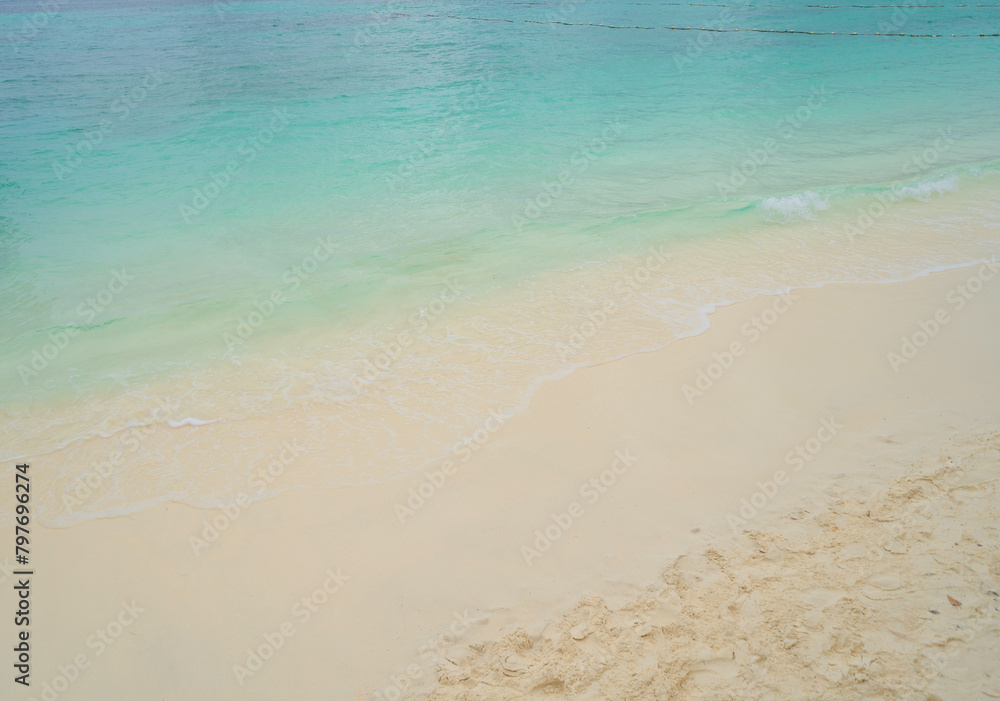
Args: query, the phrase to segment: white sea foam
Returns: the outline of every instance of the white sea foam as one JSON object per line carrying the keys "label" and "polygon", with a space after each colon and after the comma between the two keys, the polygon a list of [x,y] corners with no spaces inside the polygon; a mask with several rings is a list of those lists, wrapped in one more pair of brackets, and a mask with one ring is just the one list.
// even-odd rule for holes
{"label": "white sea foam", "polygon": [[167,420],[166,423],[172,428],[179,428],[185,426],[198,426],[207,425],[218,421],[221,419],[203,420],[189,417],[179,421]]}
{"label": "white sea foam", "polygon": [[947,192],[957,191],[959,187],[959,178],[954,175],[948,175],[943,177],[917,182],[911,185],[903,186],[893,189],[894,194],[897,199],[913,199],[923,201],[929,200],[932,195],[941,195]]}
{"label": "white sea foam", "polygon": [[805,192],[781,197],[770,197],[762,200],[758,206],[765,221],[780,223],[790,223],[816,219],[816,213],[828,209],[829,205],[827,199],[812,191]]}

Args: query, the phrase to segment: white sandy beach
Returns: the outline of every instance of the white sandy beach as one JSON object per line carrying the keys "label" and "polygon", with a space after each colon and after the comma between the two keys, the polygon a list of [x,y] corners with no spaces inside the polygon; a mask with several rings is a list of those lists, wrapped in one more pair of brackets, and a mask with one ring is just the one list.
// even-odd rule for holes
{"label": "white sandy beach", "polygon": [[698,699],[702,698],[969,699],[1000,697],[1000,540],[997,533],[1000,413],[1000,272],[977,264],[901,283],[831,286],[752,300],[716,311],[710,331],[660,350],[585,369],[543,387],[527,410],[493,424],[483,447],[450,474],[416,474],[388,483],[337,490],[297,490],[223,514],[175,504],[38,533],[34,682],[19,698],[104,699],[113,687],[122,699],[312,700],[424,698],[445,699]]}

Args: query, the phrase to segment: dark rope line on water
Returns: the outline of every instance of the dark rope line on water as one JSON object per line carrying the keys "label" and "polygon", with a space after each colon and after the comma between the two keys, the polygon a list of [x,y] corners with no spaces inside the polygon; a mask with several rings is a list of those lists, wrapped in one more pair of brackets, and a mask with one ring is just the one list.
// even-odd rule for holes
{"label": "dark rope line on water", "polygon": [[[805,8],[832,9],[866,9],[887,8],[892,9],[909,8],[998,8],[1000,4],[969,4],[947,5],[830,5],[806,4]],[[786,9],[799,9],[793,6],[778,4],[735,4],[713,3],[643,2],[628,2],[623,4],[655,6],[661,5],[668,6],[728,7],[744,7],[748,8],[761,7],[774,7]],[[602,0],[596,0],[596,2],[576,3],[581,5],[603,3]],[[528,4],[526,3],[510,3],[514,4]]]}
{"label": "dark rope line on water", "polygon": [[616,25],[593,23],[573,23],[561,21],[548,21],[519,19],[471,17],[465,16],[437,14],[411,14],[395,12],[383,12],[375,10],[374,13],[417,18],[447,18],[464,20],[515,23],[554,24],[572,26],[589,26],[619,29],[639,29],[648,30],[659,29],[675,31],[696,31],[726,33],[735,32],[777,33],[788,34],[863,36],[911,37],[926,38],[945,38],[1000,37],[1000,33],[994,34],[925,34],[842,32],[817,32],[801,30],[744,28],[720,28],[665,26],[660,27],[648,26]]}
{"label": "dark rope line on water", "polygon": [[[891,5],[830,5],[806,4],[805,8],[836,9],[866,9],[887,8],[891,9],[902,8],[993,8],[1000,7],[1000,4],[973,4],[939,5],[924,4],[920,5],[907,5],[903,4]],[[639,5],[693,6],[708,7],[777,7],[787,9],[798,9],[793,6],[778,4],[745,4],[707,3],[653,2],[629,2],[624,4]],[[595,4],[599,3],[604,4],[603,0],[595,0]],[[577,4],[592,4],[589,2]]]}
{"label": "dark rope line on water", "polygon": [[[825,9],[896,9],[919,8],[941,8],[945,9],[958,8],[1000,8],[1000,3],[995,4],[962,4],[950,5],[916,4],[874,5],[831,5],[809,4],[802,6],[806,8]],[[652,6],[685,6],[708,7],[742,7],[746,8],[767,7],[773,7],[787,9],[801,9],[783,4],[719,3],[669,2],[626,2],[617,4]],[[583,2],[560,3],[560,5],[575,5],[608,4],[611,0],[590,0]],[[552,6],[552,2],[518,2],[514,1],[501,4],[520,5],[535,5]]]}
{"label": "dark rope line on water", "polygon": [[956,5],[806,5],[806,7],[815,8],[833,9],[848,8],[861,8],[865,9],[880,8],[970,8],[974,7],[979,8],[991,8],[1000,7],[1000,4],[958,4]]}

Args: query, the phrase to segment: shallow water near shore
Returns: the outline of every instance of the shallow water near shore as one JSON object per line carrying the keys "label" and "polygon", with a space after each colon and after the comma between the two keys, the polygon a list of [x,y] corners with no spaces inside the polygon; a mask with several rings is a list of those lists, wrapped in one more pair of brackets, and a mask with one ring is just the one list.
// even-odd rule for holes
{"label": "shallow water near shore", "polygon": [[[509,416],[527,405],[540,384],[581,367],[655,348],[706,329],[712,309],[754,296],[837,282],[885,282],[998,256],[996,40],[717,34],[709,40],[681,32],[485,22],[374,13],[429,13],[621,24],[794,28],[821,31],[995,32],[1000,10],[987,8],[841,9],[580,4],[441,3],[413,8],[299,1],[219,4],[85,3],[57,8],[34,33],[23,28],[35,5],[7,2],[0,15],[6,98],[0,107],[6,157],[0,173],[0,291],[4,460],[42,456],[51,467],[38,518],[53,527],[133,511],[166,500],[216,507],[249,490],[256,499],[295,487],[332,487],[384,481],[458,455],[495,410]],[[283,475],[258,492],[249,481],[296,442],[303,447]]]}

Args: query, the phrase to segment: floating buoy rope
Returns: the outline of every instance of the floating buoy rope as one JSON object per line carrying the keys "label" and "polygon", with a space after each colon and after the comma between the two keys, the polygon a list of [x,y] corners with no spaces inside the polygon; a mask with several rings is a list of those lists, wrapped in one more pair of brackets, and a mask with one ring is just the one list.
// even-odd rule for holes
{"label": "floating buoy rope", "polygon": [[[833,5],[807,4],[801,7],[817,9],[888,9],[929,8],[945,9],[960,8],[1000,8],[1000,3],[995,4],[960,4],[950,5],[928,4],[854,5]],[[768,7],[787,9],[801,9],[786,4],[748,3],[706,3],[684,2],[633,2],[617,3],[618,4],[653,6],[681,6],[704,7],[741,7],[745,8]],[[584,2],[563,2],[559,5],[579,5],[608,4],[612,0],[588,0]],[[521,5],[539,5],[552,6],[551,2],[512,1],[498,4]]]}
{"label": "floating buoy rope", "polygon": [[587,26],[616,29],[660,30],[713,32],[722,33],[747,32],[816,35],[859,36],[907,37],[928,38],[962,38],[985,37],[1000,37],[1000,33],[992,34],[921,34],[874,32],[829,32],[788,29],[728,28],[661,26],[619,25],[592,23],[576,23],[564,21],[474,17],[445,14],[412,14],[396,12],[384,12],[376,10],[375,13],[396,16],[419,18],[446,18],[473,21],[485,21],[509,23],[553,24],[571,26]]}

